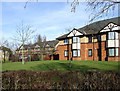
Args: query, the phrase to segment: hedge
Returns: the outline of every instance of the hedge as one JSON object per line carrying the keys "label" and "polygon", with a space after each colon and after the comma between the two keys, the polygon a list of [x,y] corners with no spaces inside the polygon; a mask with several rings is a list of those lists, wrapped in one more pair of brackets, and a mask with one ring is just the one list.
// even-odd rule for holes
{"label": "hedge", "polygon": [[6,71],[2,73],[2,88],[3,90],[18,89],[79,89],[83,90],[88,89],[94,90],[95,89],[111,89],[115,90],[116,89],[120,89],[120,72],[116,71],[117,72],[109,71],[76,71],[66,72],[62,72],[54,71],[46,72],[28,71],[22,70],[20,71]]}

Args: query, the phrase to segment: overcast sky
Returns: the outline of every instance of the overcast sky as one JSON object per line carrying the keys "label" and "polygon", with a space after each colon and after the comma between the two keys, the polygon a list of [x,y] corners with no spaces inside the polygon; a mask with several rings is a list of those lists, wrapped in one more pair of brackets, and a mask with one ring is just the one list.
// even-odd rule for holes
{"label": "overcast sky", "polygon": [[[27,4],[27,8],[25,10],[24,8],[25,2],[5,2],[3,3],[2,4],[2,37],[7,40],[12,41],[11,37],[15,34],[16,30],[16,26],[20,24],[22,20],[25,24],[29,24],[32,25],[34,29],[37,29],[36,34],[41,34],[41,36],[44,36],[44,34],[47,38],[47,40],[53,40],[58,37],[62,35],[63,34],[67,33],[67,30],[65,29],[71,28],[71,29],[75,27],[75,28],[79,28],[84,26],[87,24],[88,24],[89,19],[89,15],[90,13],[85,11],[86,5],[86,3],[82,2],[77,8],[76,13],[70,12],[71,8],[70,3],[64,2],[44,2],[46,3],[40,2],[32,2]],[[117,17],[118,15],[118,11],[117,9],[114,13],[114,15],[111,13],[108,17],[104,17],[104,19],[106,18]]]}

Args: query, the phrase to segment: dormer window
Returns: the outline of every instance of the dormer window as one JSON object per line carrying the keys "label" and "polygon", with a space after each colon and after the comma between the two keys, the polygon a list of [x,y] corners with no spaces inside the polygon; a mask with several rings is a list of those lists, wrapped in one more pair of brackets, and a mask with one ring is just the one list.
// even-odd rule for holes
{"label": "dormer window", "polygon": [[68,39],[65,39],[64,42],[66,44],[68,44]]}

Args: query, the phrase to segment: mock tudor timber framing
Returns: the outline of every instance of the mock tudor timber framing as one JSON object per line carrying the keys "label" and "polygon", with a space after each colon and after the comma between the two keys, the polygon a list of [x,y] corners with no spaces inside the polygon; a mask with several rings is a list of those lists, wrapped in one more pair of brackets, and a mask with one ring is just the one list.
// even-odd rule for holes
{"label": "mock tudor timber framing", "polygon": [[[76,60],[88,60],[105,61],[120,61],[120,28],[120,24],[117,24],[113,22],[110,22],[107,24],[96,33],[87,33],[87,32],[83,30],[79,30],[74,28],[71,32],[67,34],[57,38],[59,41],[58,49],[59,57],[60,57],[59,60],[71,60],[69,59]],[[80,43],[79,47],[81,48],[76,47],[76,49],[73,49],[73,45],[74,45],[73,41],[74,37],[79,38],[80,42]],[[115,39],[111,40],[108,39],[108,36],[113,35],[111,34],[114,33],[114,36],[117,36]],[[67,45],[61,44],[64,39],[68,39],[68,41],[69,41]],[[68,51],[68,54],[67,58],[63,56],[63,51],[66,50]],[[79,52],[73,52],[73,50],[77,50],[80,49],[80,57],[79,55],[78,57],[78,53]],[[92,41],[93,42],[89,43],[89,38],[87,37],[92,36]],[[92,53],[92,56],[89,56],[88,52],[89,52],[90,49]],[[98,35],[101,35],[99,36],[101,40],[102,41],[98,41]],[[77,55],[76,57],[70,55],[75,55],[72,53],[76,53],[74,54]],[[116,55],[118,54],[119,56],[109,56],[112,55]],[[113,36],[111,36],[111,37],[112,38]],[[113,32],[111,33],[109,32]],[[116,52],[117,54],[115,54]]]}

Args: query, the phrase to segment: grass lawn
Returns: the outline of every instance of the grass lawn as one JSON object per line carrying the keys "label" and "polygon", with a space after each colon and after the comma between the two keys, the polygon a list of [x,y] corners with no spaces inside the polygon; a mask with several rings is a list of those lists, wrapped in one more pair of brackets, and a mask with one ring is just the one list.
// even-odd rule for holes
{"label": "grass lawn", "polygon": [[72,62],[72,66],[70,69],[69,65],[69,61],[54,60],[54,61],[52,60],[48,60],[50,61],[38,61],[26,62],[24,65],[20,62],[15,62],[3,63],[2,66],[2,71],[11,70],[28,70],[43,71],[55,71],[53,70],[58,71],[90,71],[105,70],[114,70],[118,71],[119,62],[118,64],[118,62],[108,61],[72,61],[71,64]]}

